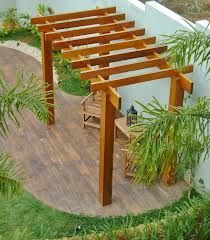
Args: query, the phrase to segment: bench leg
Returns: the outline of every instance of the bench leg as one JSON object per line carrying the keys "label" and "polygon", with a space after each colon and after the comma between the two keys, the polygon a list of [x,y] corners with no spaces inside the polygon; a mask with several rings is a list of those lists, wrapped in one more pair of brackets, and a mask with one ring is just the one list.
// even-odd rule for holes
{"label": "bench leg", "polygon": [[118,137],[118,130],[116,125],[115,127],[114,134],[114,138],[117,139]]}

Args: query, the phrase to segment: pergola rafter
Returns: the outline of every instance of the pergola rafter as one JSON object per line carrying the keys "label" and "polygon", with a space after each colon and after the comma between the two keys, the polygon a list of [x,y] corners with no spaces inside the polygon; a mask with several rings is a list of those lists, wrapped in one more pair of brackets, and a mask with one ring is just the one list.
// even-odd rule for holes
{"label": "pergola rafter", "polygon": [[[187,66],[181,74],[176,70],[171,68],[166,58],[159,55],[167,49],[167,46],[160,45],[156,45],[156,37],[152,37],[144,36],[145,32],[145,28],[134,28],[136,22],[132,21],[125,21],[125,14],[116,13],[116,7],[110,7],[73,13],[69,13],[43,17],[32,18],[31,22],[37,26],[42,35],[43,76],[44,81],[48,84],[46,89],[53,89],[52,52],[53,48],[61,51],[63,58],[69,58],[72,60],[71,67],[74,69],[81,69],[81,79],[86,80],[91,80],[91,91],[101,91],[100,157],[99,196],[100,201],[103,206],[112,203],[112,186],[113,164],[114,132],[115,111],[121,109],[121,98],[114,88],[164,78],[171,78],[171,86],[169,104],[171,106],[182,106],[183,103],[184,91],[192,94],[193,84],[183,73],[188,73],[193,70],[193,66]],[[159,70],[134,76],[117,79],[108,79],[111,75],[144,69],[158,66]],[[135,59],[142,57],[145,59],[134,63],[129,63],[118,66],[110,66],[109,64],[115,62],[120,62],[124,60]],[[174,168],[170,173],[163,176],[164,182],[168,184],[173,181]],[[52,113],[53,118],[50,124],[54,124],[54,108],[52,107],[48,110]],[[119,52],[109,53],[112,51],[119,51]],[[81,46],[86,46],[83,48],[77,48]],[[174,110],[170,106],[169,110]]]}

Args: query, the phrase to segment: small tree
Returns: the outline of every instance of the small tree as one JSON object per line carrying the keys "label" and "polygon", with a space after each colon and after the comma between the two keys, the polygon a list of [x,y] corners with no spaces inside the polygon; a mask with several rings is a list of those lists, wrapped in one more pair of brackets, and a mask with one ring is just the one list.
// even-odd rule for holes
{"label": "small tree", "polygon": [[[170,112],[155,99],[147,105],[139,104],[143,110],[142,116],[139,117],[139,121],[133,129],[144,128],[144,130],[129,146],[134,155],[134,161],[131,163],[134,170],[134,179],[136,183],[152,184],[157,180],[166,169],[166,164],[169,173],[174,164],[174,160],[173,153],[177,153],[178,157],[176,164],[177,170],[177,176],[182,177],[189,170],[193,179],[195,169],[201,161],[206,159],[209,153],[210,147],[210,99],[205,97],[201,99],[197,99],[195,106],[187,106],[176,108],[174,112]],[[179,70],[183,68],[192,61],[201,65],[206,65],[207,75],[210,71],[210,35],[205,32],[198,31],[192,27],[195,31],[178,31],[174,34],[166,37],[164,43],[170,44],[170,48],[166,53],[172,65]]]}
{"label": "small tree", "polygon": [[[0,137],[7,137],[10,133],[10,128],[13,124],[16,128],[20,128],[20,121],[23,117],[21,113],[22,109],[27,109],[33,113],[37,119],[45,123],[49,121],[50,116],[48,111],[49,103],[47,103],[46,98],[49,98],[51,92],[43,93],[43,84],[40,84],[39,79],[33,74],[29,74],[27,81],[24,81],[24,74],[23,70],[17,72],[16,79],[16,83],[14,87],[9,86],[2,73],[0,73]],[[22,186],[24,179],[24,173],[23,168],[21,163],[17,163],[9,154],[0,152],[0,195],[8,197],[18,193],[22,190]]]}

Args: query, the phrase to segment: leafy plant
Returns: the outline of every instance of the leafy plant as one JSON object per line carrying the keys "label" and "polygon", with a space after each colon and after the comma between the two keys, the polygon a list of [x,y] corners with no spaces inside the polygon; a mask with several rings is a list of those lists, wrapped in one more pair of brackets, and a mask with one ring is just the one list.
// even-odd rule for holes
{"label": "leafy plant", "polygon": [[1,13],[0,15],[0,19],[2,19],[3,25],[4,28],[7,29],[13,29],[17,26],[18,20],[18,18],[17,9],[13,8],[10,8],[6,11]]}
{"label": "leafy plant", "polygon": [[18,26],[21,28],[28,29],[26,28],[31,28],[30,20],[31,16],[29,14],[25,13],[21,13],[18,17]]}
{"label": "leafy plant", "polygon": [[89,235],[81,237],[80,239],[95,239],[99,240],[106,239],[110,239],[117,240],[115,239],[132,240],[163,240],[168,239],[172,240],[183,239],[197,240],[200,239],[204,240],[208,240],[210,236],[210,230],[209,226],[210,222],[209,215],[210,208],[209,199],[205,198],[206,199],[201,199],[191,200],[190,202],[179,208],[175,214],[167,211],[165,213],[165,217],[157,219],[154,221],[148,221],[148,219],[145,219],[144,223],[136,227],[133,227],[129,225],[124,229],[124,228],[117,230],[113,230],[111,226],[106,228],[102,233],[98,232],[96,229],[91,236]]}
{"label": "leafy plant", "polygon": [[195,168],[201,161],[206,159],[209,153],[210,141],[209,143],[210,133],[209,129],[210,117],[210,99],[203,98],[197,100],[196,104],[192,107],[188,106],[176,108],[174,112],[170,112],[155,99],[147,105],[137,102],[143,110],[142,115],[138,117],[138,123],[130,129],[133,130],[144,129],[129,146],[134,156],[134,161],[131,163],[134,170],[134,180],[136,183],[153,184],[162,174],[166,168],[166,164],[168,164],[168,172],[175,165],[173,155],[175,151],[178,155],[176,164],[177,168],[177,177],[183,177],[186,172],[189,171],[193,174]]}
{"label": "leafy plant", "polygon": [[164,35],[162,36],[166,38],[163,41],[164,44],[169,44],[170,48],[166,51],[166,54],[169,58],[170,62],[173,66],[179,70],[182,70],[184,67],[192,62],[197,63],[202,66],[202,65],[206,64],[207,72],[208,74],[210,71],[210,66],[209,68],[210,58],[210,36],[207,32],[207,28],[206,31],[199,31],[191,25],[192,31],[180,30],[176,32],[172,35],[166,36],[168,35]]}
{"label": "leafy plant", "polygon": [[37,9],[38,14],[41,16],[46,16],[54,14],[54,11],[52,7],[51,9],[51,7],[44,4],[40,4],[42,3],[38,4]]}
{"label": "leafy plant", "polygon": [[[10,128],[13,124],[16,128],[20,128],[20,121],[23,117],[21,112],[23,109],[27,109],[35,115],[37,119],[45,123],[49,121],[50,116],[48,111],[48,107],[52,105],[46,102],[46,98],[49,98],[51,92],[43,93],[43,84],[39,84],[39,79],[33,74],[29,75],[27,81],[24,81],[24,71],[22,70],[17,72],[16,79],[16,83],[14,87],[9,86],[2,73],[0,75],[0,136],[5,137],[9,135],[10,131]],[[23,170],[21,164],[14,161],[8,154],[4,153],[0,153],[0,194],[7,197],[17,194],[22,190],[22,185],[24,178]]]}
{"label": "leafy plant", "polygon": [[54,63],[56,70],[58,76],[60,81],[59,82],[59,88],[69,94],[79,96],[84,96],[89,94],[89,88],[90,82],[88,81],[82,81],[80,78],[80,73],[77,71],[71,69],[71,61],[67,59],[63,59],[58,52],[57,54],[54,54]]}

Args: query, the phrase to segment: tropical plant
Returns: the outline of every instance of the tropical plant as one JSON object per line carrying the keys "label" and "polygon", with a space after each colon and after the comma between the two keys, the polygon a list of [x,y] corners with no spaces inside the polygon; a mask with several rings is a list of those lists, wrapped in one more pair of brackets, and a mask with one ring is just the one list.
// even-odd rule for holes
{"label": "tropical plant", "polygon": [[[206,159],[209,153],[210,141],[209,123],[210,115],[210,99],[204,98],[198,98],[195,105],[175,108],[171,113],[155,99],[147,105],[142,104],[138,102],[143,111],[142,115],[138,117],[138,122],[133,128],[135,129],[142,128],[145,130],[135,138],[129,147],[134,156],[134,160],[131,167],[134,169],[134,181],[138,183],[142,182],[146,184],[152,184],[163,174],[169,173],[176,164],[177,170],[177,177],[183,177],[186,172],[190,172],[191,181],[194,182],[194,171],[196,167],[201,161]],[[172,65],[179,70],[182,70],[184,67],[192,62],[201,65],[206,65],[207,75],[210,71],[210,36],[206,31],[200,32],[190,25],[193,31],[178,31],[174,34],[169,36],[164,35],[163,43],[171,45],[166,53]]]}
{"label": "tropical plant", "polygon": [[205,31],[199,31],[192,25],[187,22],[192,29],[192,31],[180,30],[171,35],[163,35],[164,38],[163,43],[168,45],[169,43],[170,47],[166,52],[166,54],[169,58],[170,63],[176,68],[179,70],[181,70],[187,65],[191,63],[191,60],[193,63],[197,63],[202,66],[202,65],[206,65],[207,71],[208,74],[210,71],[210,66],[209,68],[210,60],[210,34],[208,34],[207,29],[209,25],[207,27]]}
{"label": "tropical plant", "polygon": [[144,129],[129,146],[134,156],[134,161],[131,163],[134,170],[134,181],[137,183],[152,184],[162,175],[163,171],[166,171],[166,165],[168,165],[168,172],[175,165],[173,156],[174,152],[178,155],[176,164],[177,172],[177,177],[183,177],[186,172],[189,170],[193,177],[196,166],[207,158],[210,148],[210,131],[209,127],[210,119],[210,99],[204,98],[198,100],[194,106],[177,107],[174,111],[169,111],[155,99],[147,105],[137,102],[143,110],[142,114],[138,118],[138,123],[130,129],[133,130]]}
{"label": "tropical plant", "polygon": [[[20,121],[23,117],[21,112],[23,109],[27,109],[35,115],[37,119],[45,123],[49,121],[50,116],[48,111],[48,107],[50,107],[50,104],[46,102],[46,98],[49,98],[51,92],[43,93],[43,84],[39,84],[39,79],[33,74],[29,74],[27,81],[24,81],[24,73],[23,69],[18,71],[16,77],[16,82],[14,87],[9,86],[2,73],[0,73],[0,137],[7,137],[10,133],[10,128],[12,125],[19,129],[20,125]],[[24,175],[22,165],[14,160],[6,153],[0,153],[0,195],[8,197],[18,193],[22,190],[22,184],[24,180]]]}
{"label": "tropical plant", "polygon": [[2,21],[4,30],[5,29],[12,29],[16,28],[18,22],[18,18],[17,9],[13,8],[10,8],[4,12],[1,12],[0,14],[0,18]]}
{"label": "tropical plant", "polygon": [[45,16],[54,14],[54,11],[52,7],[51,9],[51,7],[44,4],[40,4],[42,3],[38,4],[37,9],[38,14],[41,16]]}

